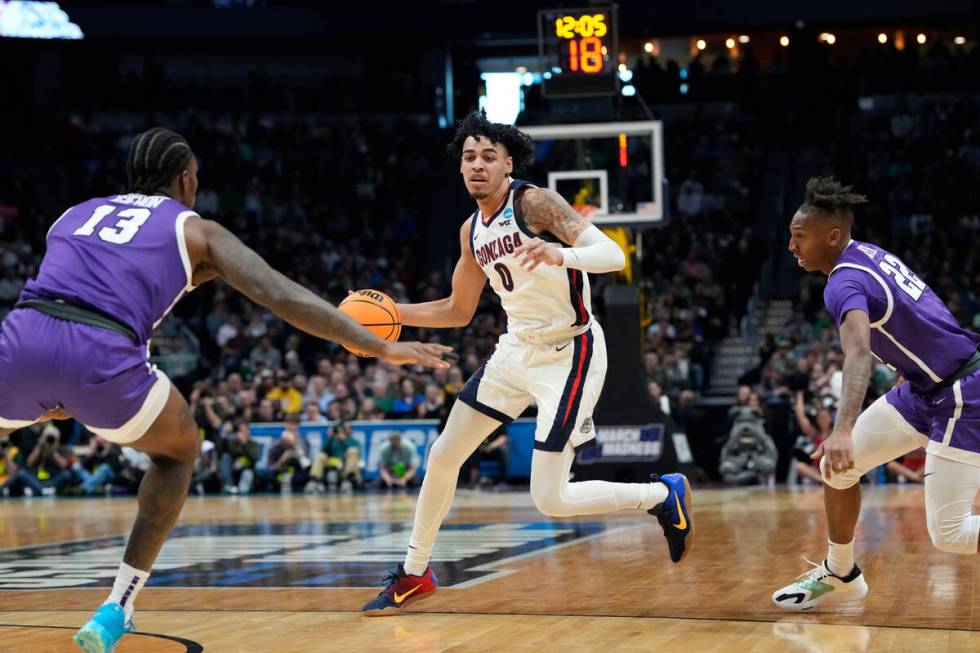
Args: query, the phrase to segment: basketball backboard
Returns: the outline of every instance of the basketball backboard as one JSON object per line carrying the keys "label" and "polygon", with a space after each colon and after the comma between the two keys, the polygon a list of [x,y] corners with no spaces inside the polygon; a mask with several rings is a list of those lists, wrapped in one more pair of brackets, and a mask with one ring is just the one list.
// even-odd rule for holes
{"label": "basketball backboard", "polygon": [[648,226],[664,221],[664,192],[662,123],[658,121],[595,123],[569,125],[521,126],[521,130],[532,137],[536,142],[535,161],[528,176],[529,180],[544,184],[562,195],[571,205],[600,225]]}

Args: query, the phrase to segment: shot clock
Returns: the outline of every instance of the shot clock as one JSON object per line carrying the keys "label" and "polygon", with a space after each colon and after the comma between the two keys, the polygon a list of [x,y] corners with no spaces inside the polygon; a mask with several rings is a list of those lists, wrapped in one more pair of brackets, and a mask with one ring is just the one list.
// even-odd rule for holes
{"label": "shot clock", "polygon": [[584,9],[561,9],[543,10],[538,12],[539,50],[543,71],[550,71],[550,77],[543,81],[543,91],[546,97],[564,97],[610,95],[618,91],[618,42],[616,6],[598,6]]}

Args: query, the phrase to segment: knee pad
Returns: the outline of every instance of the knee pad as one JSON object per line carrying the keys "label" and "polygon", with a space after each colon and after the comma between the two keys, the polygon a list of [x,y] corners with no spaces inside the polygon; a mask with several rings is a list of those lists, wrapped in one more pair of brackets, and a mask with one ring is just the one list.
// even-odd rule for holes
{"label": "knee pad", "polygon": [[828,472],[829,458],[825,455],[820,462],[820,467],[821,475],[825,484],[833,489],[844,490],[849,488],[859,483],[860,479],[864,472],[856,467],[841,473],[836,473],[828,477]]}

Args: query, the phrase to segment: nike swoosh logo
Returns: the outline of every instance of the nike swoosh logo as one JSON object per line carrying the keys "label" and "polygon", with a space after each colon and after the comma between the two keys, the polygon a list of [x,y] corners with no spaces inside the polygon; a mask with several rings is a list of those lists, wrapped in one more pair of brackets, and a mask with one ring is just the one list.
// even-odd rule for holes
{"label": "nike swoosh logo", "polygon": [[934,402],[933,403],[934,406],[936,406],[944,402],[946,398],[944,397]]}
{"label": "nike swoosh logo", "polygon": [[678,529],[682,530],[686,529],[687,525],[687,521],[683,511],[679,503],[679,498],[675,493],[675,504],[677,508],[680,518],[679,523],[673,525]]}
{"label": "nike swoosh logo", "polygon": [[931,472],[923,475],[923,478],[927,477],[934,474],[936,472]]}
{"label": "nike swoosh logo", "polygon": [[568,347],[570,343],[566,343],[564,346],[560,347],[556,347],[556,351],[561,351]]}
{"label": "nike swoosh logo", "polygon": [[394,599],[396,603],[400,603],[415,592],[422,587],[422,584],[417,585],[407,592],[401,595],[394,593]]}
{"label": "nike swoosh logo", "polygon": [[804,600],[806,596],[802,593],[784,593],[776,597],[776,601],[784,601],[788,599],[793,599],[796,604],[801,604]]}

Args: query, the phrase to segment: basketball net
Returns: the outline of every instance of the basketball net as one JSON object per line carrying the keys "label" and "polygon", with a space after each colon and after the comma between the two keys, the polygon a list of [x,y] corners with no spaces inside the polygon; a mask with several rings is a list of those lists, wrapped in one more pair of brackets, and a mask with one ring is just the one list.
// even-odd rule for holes
{"label": "basketball net", "polygon": [[584,203],[580,204],[576,203],[571,207],[584,218],[591,222],[591,216],[599,209],[599,205]]}

